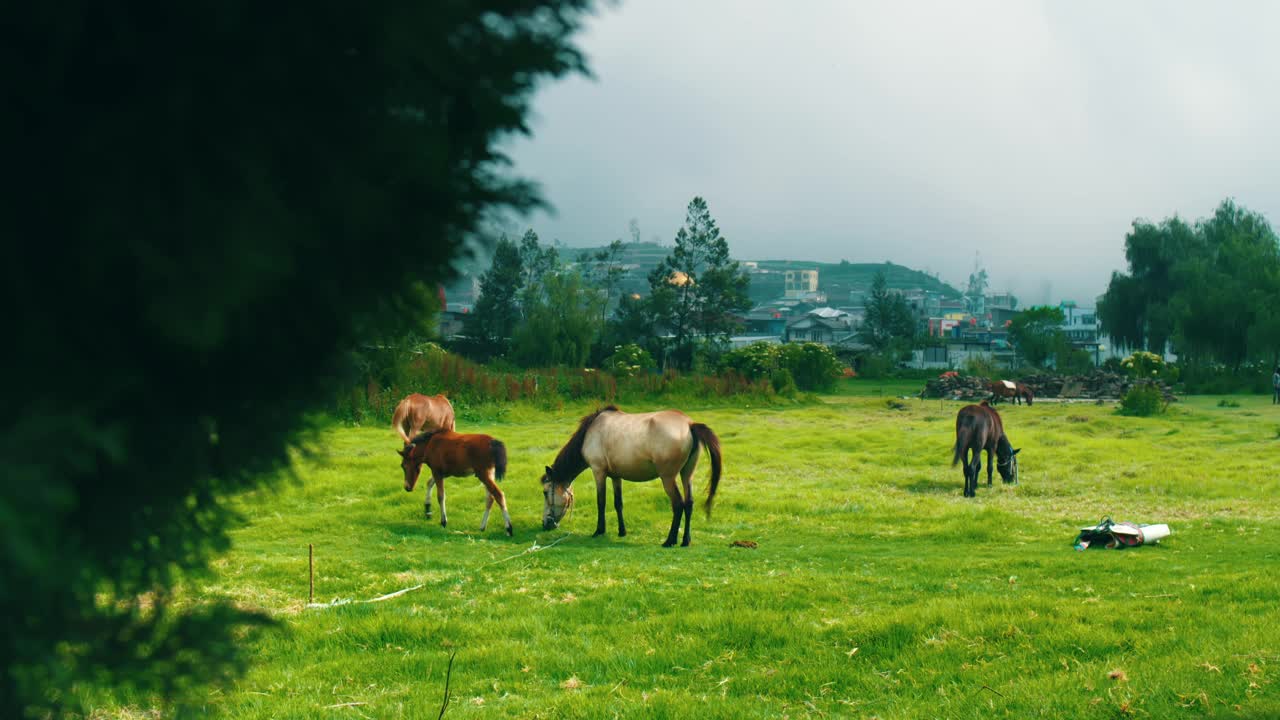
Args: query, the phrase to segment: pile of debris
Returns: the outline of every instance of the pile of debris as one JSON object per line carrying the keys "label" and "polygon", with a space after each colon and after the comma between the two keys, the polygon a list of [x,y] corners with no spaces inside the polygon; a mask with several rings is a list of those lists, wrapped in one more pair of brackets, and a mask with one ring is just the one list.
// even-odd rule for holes
{"label": "pile of debris", "polygon": [[[1036,398],[1054,398],[1116,400],[1122,398],[1136,381],[1127,375],[1100,370],[1096,370],[1086,375],[1061,375],[1041,373],[1025,376],[1020,381],[1031,389]],[[920,396],[924,398],[941,398],[976,401],[990,398],[991,393],[986,379],[978,376],[963,376],[953,371],[944,373],[937,378],[928,380]],[[1166,402],[1173,402],[1177,399],[1168,385],[1161,381],[1144,381],[1156,385],[1161,392]]]}
{"label": "pile of debris", "polygon": [[[1036,397],[1057,398],[1102,399],[1120,399],[1128,392],[1135,380],[1127,375],[1100,370],[1096,370],[1086,375],[1059,375],[1044,373],[1035,374],[1024,377],[1021,381],[1031,389]],[[1177,399],[1168,385],[1161,381],[1144,381],[1156,385],[1161,392],[1166,402],[1173,402]]]}
{"label": "pile of debris", "polygon": [[989,398],[991,394],[986,379],[978,376],[963,376],[953,372],[946,372],[937,378],[928,380],[921,393],[921,397],[928,398],[944,398],[956,400],[980,400]]}

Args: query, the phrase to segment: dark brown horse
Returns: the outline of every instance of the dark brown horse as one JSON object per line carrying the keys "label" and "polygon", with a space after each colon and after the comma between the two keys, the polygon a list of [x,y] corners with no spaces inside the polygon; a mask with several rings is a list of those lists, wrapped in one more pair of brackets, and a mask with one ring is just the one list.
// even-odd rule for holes
{"label": "dark brown horse", "polygon": [[988,487],[992,485],[992,454],[996,456],[995,465],[1005,483],[1018,483],[1018,466],[1017,455],[1021,449],[1013,449],[1004,429],[999,414],[984,401],[980,405],[967,405],[959,411],[956,421],[956,438],[952,466],[963,460],[965,482],[964,497],[975,497],[981,464],[980,455],[985,450],[987,454]]}
{"label": "dark brown horse", "polygon": [[[557,527],[573,500],[572,481],[590,466],[596,483],[598,517],[595,536],[605,533],[606,480],[612,479],[619,537],[626,536],[621,489],[623,480],[642,482],[660,477],[671,502],[672,520],[664,547],[675,545],[682,516],[684,521],[683,547],[690,545],[690,518],[693,506],[691,481],[702,447],[706,448],[711,460],[710,487],[705,507],[709,518],[722,470],[720,441],[707,425],[694,422],[682,412],[675,410],[638,414],[625,413],[611,405],[582,418],[574,434],[562,449],[551,466],[546,467],[542,481],[545,498],[543,528],[549,530]],[[677,475],[683,486],[683,496],[677,484]]]}
{"label": "dark brown horse", "polygon": [[991,404],[995,403],[1002,399],[1011,399],[1016,404],[1020,404],[1024,398],[1027,405],[1032,405],[1034,396],[1030,388],[1021,382],[999,380],[988,382],[988,389],[992,393]]}
{"label": "dark brown horse", "polygon": [[442,527],[447,527],[444,478],[449,477],[463,477],[474,474],[484,485],[487,491],[485,510],[480,530],[485,531],[493,502],[497,501],[504,517],[506,531],[509,537],[513,531],[504,493],[495,481],[504,479],[507,466],[507,454],[504,444],[491,436],[480,434],[459,434],[450,430],[429,431],[416,436],[400,452],[404,474],[404,487],[407,492],[412,492],[419,476],[422,464],[426,464],[431,471],[432,481],[428,486],[425,502],[425,515],[430,518],[430,486],[434,483],[439,504]]}

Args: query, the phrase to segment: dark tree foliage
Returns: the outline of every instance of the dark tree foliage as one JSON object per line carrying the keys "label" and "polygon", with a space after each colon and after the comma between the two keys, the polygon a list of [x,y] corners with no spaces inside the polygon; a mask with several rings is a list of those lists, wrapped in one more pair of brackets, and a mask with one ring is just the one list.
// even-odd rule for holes
{"label": "dark tree foliage", "polygon": [[866,302],[866,315],[857,332],[859,340],[869,346],[875,353],[894,356],[913,347],[917,331],[916,317],[902,294],[889,292],[884,271],[876,271]]}
{"label": "dark tree foliage", "polygon": [[1237,370],[1248,360],[1274,362],[1280,357],[1280,320],[1275,309],[1280,306],[1280,243],[1265,218],[1226,200],[1216,209],[1213,216],[1190,225],[1175,216],[1157,225],[1137,221],[1125,239],[1129,273],[1115,273],[1098,309],[1103,328],[1121,346],[1162,352],[1171,344],[1184,364],[1200,365],[1215,363]]}
{"label": "dark tree foliage", "polygon": [[523,131],[531,91],[540,80],[583,69],[583,59],[569,42],[589,0],[452,0],[448,2],[284,3],[226,0],[214,3],[22,3],[6,8],[6,40],[0,47],[6,92],[0,126],[9,185],[3,196],[2,294],[11,326],[3,360],[8,387],[0,435],[0,553],[0,718],[61,716],[78,711],[85,693],[102,686],[170,694],[227,676],[237,668],[236,628],[264,621],[224,603],[185,605],[172,602],[171,588],[227,545],[227,496],[279,473],[291,448],[306,440],[307,417],[347,382],[349,350],[360,342],[412,327],[465,241],[492,211],[528,210],[539,201],[531,184],[506,178],[495,141]]}
{"label": "dark tree foliage", "polygon": [[482,361],[507,354],[520,319],[520,309],[517,300],[523,282],[524,274],[521,254],[515,243],[502,236],[495,247],[491,267],[481,275],[479,294],[472,311],[465,320],[464,332],[471,350],[470,354]]}
{"label": "dark tree foliage", "polygon": [[703,197],[696,197],[688,204],[685,224],[677,233],[673,250],[649,275],[650,293],[648,303],[651,316],[672,334],[669,362],[680,368],[691,367],[696,339],[715,345],[726,344],[731,333],[739,327],[738,315],[751,308],[748,290],[749,278],[736,261],[731,261],[727,242],[721,234]]}
{"label": "dark tree foliage", "polygon": [[1060,308],[1051,306],[1033,306],[1016,315],[1010,323],[1009,338],[1016,350],[1027,362],[1036,367],[1043,367],[1048,359],[1056,354],[1067,360],[1073,359],[1070,353],[1070,344],[1066,340],[1062,326],[1065,321],[1065,315]]}

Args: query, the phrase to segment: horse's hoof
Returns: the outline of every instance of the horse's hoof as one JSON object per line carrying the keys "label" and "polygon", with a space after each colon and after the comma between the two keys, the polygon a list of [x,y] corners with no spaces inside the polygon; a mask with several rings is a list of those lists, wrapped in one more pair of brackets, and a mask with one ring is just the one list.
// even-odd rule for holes
{"label": "horse's hoof", "polygon": [[663,543],[661,547],[672,547],[676,544],[674,540],[670,540]]}
{"label": "horse's hoof", "polygon": [[598,530],[593,533],[592,537],[599,537],[604,535],[605,531],[601,529],[602,530]]}
{"label": "horse's hoof", "polygon": [[684,547],[688,547],[690,544],[690,540],[686,539],[686,540],[682,541],[681,546]]}
{"label": "horse's hoof", "polygon": [[625,537],[627,533],[626,533],[625,529],[620,529],[618,533],[618,537]]}
{"label": "horse's hoof", "polygon": [[506,533],[508,537],[512,537],[513,535],[513,529],[511,526],[507,526],[506,529]]}

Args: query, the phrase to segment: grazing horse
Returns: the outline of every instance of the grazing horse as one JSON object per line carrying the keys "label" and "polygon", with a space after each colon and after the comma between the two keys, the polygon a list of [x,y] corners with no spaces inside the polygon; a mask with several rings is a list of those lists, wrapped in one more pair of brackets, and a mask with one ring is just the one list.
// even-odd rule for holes
{"label": "grazing horse", "polygon": [[[711,461],[710,487],[705,507],[709,518],[722,471],[720,441],[707,425],[694,422],[682,412],[675,410],[630,415],[611,405],[582,418],[576,431],[545,472],[541,480],[545,498],[543,528],[549,531],[557,526],[573,503],[572,481],[589,466],[595,478],[598,516],[595,537],[605,533],[606,479],[612,479],[619,538],[627,535],[623,517],[622,480],[641,482],[660,477],[671,502],[672,518],[668,535],[663,547],[675,545],[682,515],[684,520],[683,546],[690,545],[690,521],[693,503],[690,479],[696,467],[702,445],[706,447]],[[678,474],[683,485],[683,496],[675,481]]]}
{"label": "grazing horse", "polygon": [[[992,453],[996,455],[996,467],[1005,483],[1018,483],[1018,466],[1017,455],[1021,449],[1013,449],[1004,429],[999,414],[984,401],[979,405],[968,405],[959,411],[956,421],[956,438],[952,466],[964,459],[965,497],[975,497],[981,464],[980,455],[984,449],[987,454],[988,487],[992,485]],[[972,451],[971,460],[968,455]]]}
{"label": "grazing horse", "polygon": [[[398,403],[393,414],[393,428],[402,438],[406,450],[411,443],[411,438],[426,431],[445,430],[455,430],[454,410],[449,400],[442,393],[431,397],[414,393],[407,396]],[[425,489],[429,497],[434,478]],[[428,502],[426,515],[430,518],[430,506]]]}
{"label": "grazing horse", "polygon": [[989,381],[988,386],[989,390],[992,394],[991,403],[995,403],[1002,399],[1012,399],[1015,404],[1020,404],[1024,398],[1027,405],[1032,405],[1034,395],[1029,387],[1020,382],[1001,380],[999,381]]}
{"label": "grazing horse", "polygon": [[455,430],[454,410],[449,400],[442,393],[429,397],[418,393],[414,393],[407,396],[398,403],[393,414],[393,428],[402,438],[406,445],[410,444],[411,438],[426,431],[437,430]]}
{"label": "grazing horse", "polygon": [[432,481],[428,484],[424,508],[426,516],[430,517],[430,487],[434,483],[439,504],[442,528],[447,526],[444,478],[449,477],[463,477],[474,474],[484,485],[487,491],[485,510],[480,529],[485,531],[493,503],[497,501],[503,515],[508,536],[512,535],[512,526],[504,494],[495,481],[504,479],[507,466],[507,455],[504,443],[490,436],[481,434],[461,434],[449,430],[427,431],[416,436],[400,452],[404,474],[404,489],[412,493],[423,463],[431,470]]}

